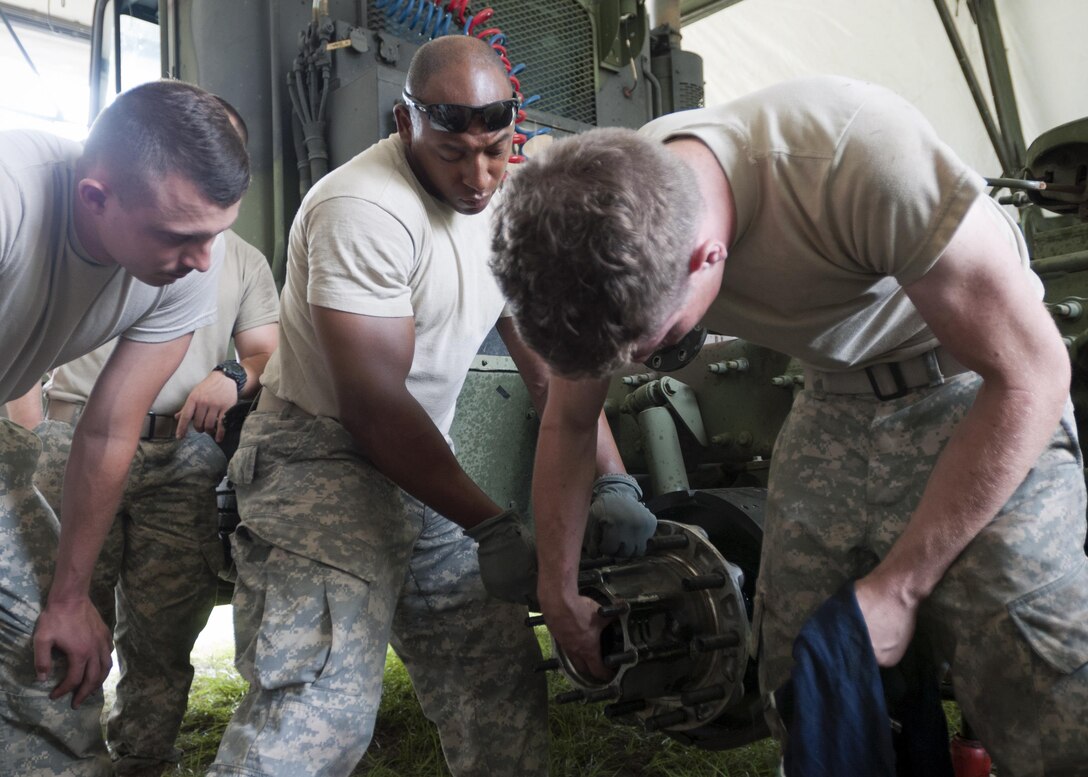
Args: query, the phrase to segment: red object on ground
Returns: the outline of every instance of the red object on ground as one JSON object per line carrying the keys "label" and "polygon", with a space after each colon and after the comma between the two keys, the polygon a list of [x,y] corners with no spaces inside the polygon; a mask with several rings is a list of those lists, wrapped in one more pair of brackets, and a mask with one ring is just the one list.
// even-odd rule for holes
{"label": "red object on ground", "polygon": [[951,744],[951,758],[955,777],[989,777],[991,772],[992,760],[979,740],[966,739],[958,734],[953,737]]}

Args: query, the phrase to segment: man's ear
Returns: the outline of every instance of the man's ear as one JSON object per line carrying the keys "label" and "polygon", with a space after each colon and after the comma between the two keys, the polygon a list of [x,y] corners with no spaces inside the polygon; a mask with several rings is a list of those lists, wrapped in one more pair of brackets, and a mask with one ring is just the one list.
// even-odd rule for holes
{"label": "man's ear", "polygon": [[87,210],[99,216],[105,209],[112,192],[108,184],[94,178],[82,178],[77,185],[77,195],[80,202]]}
{"label": "man's ear", "polygon": [[398,104],[394,106],[394,116],[398,134],[404,144],[407,148],[411,147],[413,137],[412,122],[408,107],[403,104]]}
{"label": "man's ear", "polygon": [[689,273],[693,274],[703,269],[715,269],[716,265],[725,260],[727,253],[723,244],[716,240],[705,240],[699,242],[692,251],[689,260]]}

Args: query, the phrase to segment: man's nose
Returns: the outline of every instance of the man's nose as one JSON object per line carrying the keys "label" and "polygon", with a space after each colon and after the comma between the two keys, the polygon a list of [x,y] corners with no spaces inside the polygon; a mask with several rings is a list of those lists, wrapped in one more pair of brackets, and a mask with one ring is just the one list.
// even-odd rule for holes
{"label": "man's nose", "polygon": [[478,192],[485,191],[488,187],[490,180],[490,175],[487,157],[481,154],[471,156],[464,172],[463,180],[465,185]]}
{"label": "man's nose", "polygon": [[210,268],[211,262],[211,247],[214,241],[214,237],[207,240],[195,244],[187,251],[182,260],[183,265],[200,272],[205,272]]}

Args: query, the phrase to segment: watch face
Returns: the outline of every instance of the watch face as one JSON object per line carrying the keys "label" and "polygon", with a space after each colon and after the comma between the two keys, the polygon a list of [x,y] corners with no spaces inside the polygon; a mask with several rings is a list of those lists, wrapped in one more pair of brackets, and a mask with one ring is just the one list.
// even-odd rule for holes
{"label": "watch face", "polygon": [[246,381],[246,373],[243,367],[237,361],[229,360],[217,365],[215,369],[221,371],[222,373],[236,382],[240,392]]}

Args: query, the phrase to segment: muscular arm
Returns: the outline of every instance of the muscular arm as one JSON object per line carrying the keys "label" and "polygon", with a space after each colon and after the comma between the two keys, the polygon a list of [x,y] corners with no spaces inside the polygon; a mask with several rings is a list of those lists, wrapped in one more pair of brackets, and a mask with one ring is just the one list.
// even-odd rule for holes
{"label": "muscular arm", "polygon": [[577,576],[598,448],[598,431],[603,403],[608,387],[608,380],[574,381],[553,377],[538,439],[532,489],[539,564],[538,597],[548,628],[578,669],[604,678],[610,674],[601,661],[599,635],[606,621],[598,615],[596,603],[578,594]]}
{"label": "muscular arm", "polygon": [[410,317],[387,318],[361,315],[311,306],[315,331],[333,383],[341,423],[349,430],[361,452],[384,474],[404,490],[463,527],[470,527],[503,511],[462,470],[446,440],[405,385],[414,354],[414,319]]}
{"label": "muscular arm", "polygon": [[160,390],[182,360],[190,339],[188,335],[166,343],[148,344],[121,339],[96,382],[75,432],[65,475],[60,539],[53,583],[45,607],[38,620],[34,638],[35,668],[42,680],[51,669],[51,650],[55,648],[67,654],[68,674],[50,695],[56,699],[74,690],[73,706],[77,706],[103,681],[110,668],[111,636],[88,597],[93,568],[105,537],[113,521],[139,437],[142,420]]}
{"label": "muscular arm", "polygon": [[42,390],[41,385],[36,385],[24,395],[6,403],[5,408],[10,420],[29,430],[33,430],[43,419]]}
{"label": "muscular arm", "polygon": [[240,363],[247,373],[247,382],[239,397],[241,399],[252,399],[261,385],[261,377],[269,359],[278,346],[279,326],[277,322],[251,328],[234,334],[235,349]]}
{"label": "muscular arm", "polygon": [[857,593],[880,663],[885,666],[898,662],[911,635],[918,604],[929,595],[958,555],[1006,503],[1045,447],[1059,421],[1068,393],[1071,366],[1055,326],[1025,277],[1014,248],[1007,243],[1006,230],[981,203],[976,203],[936,266],[920,280],[906,287],[908,294],[945,349],[984,379],[974,404],[953,433],[933,470],[919,504],[901,537],[874,571],[858,583]]}

